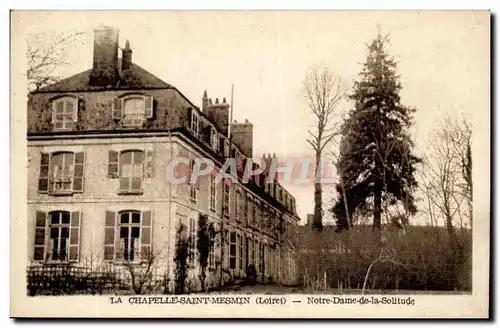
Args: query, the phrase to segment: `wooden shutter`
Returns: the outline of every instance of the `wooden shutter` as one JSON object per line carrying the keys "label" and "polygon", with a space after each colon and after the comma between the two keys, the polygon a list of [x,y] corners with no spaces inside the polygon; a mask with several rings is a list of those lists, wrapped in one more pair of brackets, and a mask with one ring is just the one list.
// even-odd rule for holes
{"label": "wooden shutter", "polygon": [[141,228],[141,258],[146,261],[152,254],[152,211],[146,211],[142,213]]}
{"label": "wooden shutter", "polygon": [[80,193],[84,192],[83,191],[84,182],[85,152],[76,152],[74,158],[74,173],[73,188],[73,192]]}
{"label": "wooden shutter", "polygon": [[45,248],[46,246],[46,240],[47,218],[47,213],[40,211],[36,211],[35,228],[34,251],[34,261],[41,261],[45,260],[45,256],[46,252]]}
{"label": "wooden shutter", "polygon": [[70,225],[70,229],[69,252],[69,261],[78,261],[79,257],[80,249],[80,244],[81,222],[81,213],[77,211],[71,213]]}
{"label": "wooden shutter", "polygon": [[108,153],[108,177],[113,178],[117,178],[119,175],[119,153],[115,151],[110,150]]}
{"label": "wooden shutter", "polygon": [[188,107],[190,108],[187,108],[187,126],[190,131],[192,131],[191,129],[192,113],[192,108]]}
{"label": "wooden shutter", "polygon": [[114,260],[115,252],[115,240],[116,220],[116,216],[115,212],[110,211],[106,211],[105,223],[104,240],[104,260],[110,261]]}
{"label": "wooden shutter", "polygon": [[40,170],[38,189],[39,193],[47,193],[49,189],[49,180],[50,158],[50,154],[46,153],[41,153]]}
{"label": "wooden shutter", "polygon": [[154,114],[154,104],[153,97],[151,96],[146,96],[145,103],[145,118],[148,119],[152,119]]}
{"label": "wooden shutter", "polygon": [[154,151],[145,151],[145,156],[144,161],[145,159],[144,168],[144,173],[145,177],[150,178],[152,178],[154,175]]}
{"label": "wooden shutter", "polygon": [[122,117],[122,99],[118,98],[115,98],[113,102],[112,115],[112,116],[114,120],[120,120]]}

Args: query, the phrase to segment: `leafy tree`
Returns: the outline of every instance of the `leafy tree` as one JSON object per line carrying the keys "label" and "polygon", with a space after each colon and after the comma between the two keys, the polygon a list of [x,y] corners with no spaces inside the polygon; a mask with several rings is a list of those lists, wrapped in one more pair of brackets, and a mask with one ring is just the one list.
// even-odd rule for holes
{"label": "leafy tree", "polygon": [[208,219],[206,215],[200,215],[199,218],[198,223],[197,244],[197,248],[199,256],[200,272],[200,279],[202,291],[205,291],[206,269],[207,269],[210,250],[214,244],[215,228],[214,230],[213,224],[208,224]]}
{"label": "leafy tree", "polygon": [[187,228],[184,224],[180,224],[177,230],[176,235],[176,245],[175,256],[174,261],[176,265],[175,272],[175,294],[184,294],[186,289],[186,280],[188,272],[188,263],[190,239],[187,235]]}
{"label": "leafy tree", "polygon": [[408,131],[412,123],[412,116],[415,109],[401,105],[399,93],[402,87],[396,72],[396,61],[384,49],[389,37],[378,35],[368,46],[367,59],[359,76],[359,80],[355,82],[353,92],[349,97],[355,105],[344,121],[340,146],[340,155],[336,167],[341,180],[336,186],[339,196],[332,210],[336,214],[338,230],[345,230],[349,229],[348,214],[356,211],[373,214],[373,229],[376,240],[380,241],[381,221],[382,211],[387,214],[389,205],[403,204],[409,213],[414,214],[416,209],[413,193],[418,185],[414,176],[416,165],[421,160],[413,154],[413,144]]}

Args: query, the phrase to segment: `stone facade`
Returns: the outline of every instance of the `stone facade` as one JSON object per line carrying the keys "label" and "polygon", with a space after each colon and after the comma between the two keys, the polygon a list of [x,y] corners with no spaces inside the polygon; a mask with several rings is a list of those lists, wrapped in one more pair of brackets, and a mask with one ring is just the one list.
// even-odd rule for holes
{"label": "stone facade", "polygon": [[[189,235],[195,239],[200,215],[205,215],[218,232],[210,253],[208,283],[213,287],[219,282],[221,261],[224,281],[245,278],[249,264],[255,265],[259,282],[271,281],[293,285],[297,280],[296,256],[296,229],[299,219],[295,210],[295,198],[277,183],[266,184],[263,176],[246,184],[240,182],[229,184],[229,207],[222,210],[225,183],[212,183],[211,176],[202,176],[196,185],[170,183],[167,177],[167,168],[174,158],[211,158],[219,167],[227,156],[236,157],[240,163],[252,159],[252,135],[249,121],[239,130],[236,142],[229,142],[227,130],[194,105],[174,87],[160,80],[131,62],[131,47],[127,41],[127,68],[119,69],[119,80],[114,83],[106,76],[107,85],[98,85],[96,71],[87,71],[31,93],[28,102],[28,255],[30,263],[71,261],[83,266],[90,259],[120,266],[126,261],[141,265],[146,254],[161,253],[155,264],[155,274],[169,276],[173,281],[177,232],[180,225],[187,227]],[[199,289],[196,248],[192,247],[188,261],[190,286],[194,291]],[[222,116],[227,121],[227,105],[221,101]],[[206,91],[201,103],[208,105]],[[212,117],[221,117],[214,109]],[[106,59],[99,58],[100,63],[107,63]]]}

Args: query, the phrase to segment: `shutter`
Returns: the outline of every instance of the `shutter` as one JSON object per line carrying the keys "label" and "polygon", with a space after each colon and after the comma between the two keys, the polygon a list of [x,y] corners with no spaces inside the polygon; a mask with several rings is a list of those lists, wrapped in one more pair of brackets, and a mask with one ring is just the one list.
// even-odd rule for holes
{"label": "shutter", "polygon": [[38,189],[39,194],[40,193],[47,193],[49,189],[49,180],[50,158],[50,154],[46,153],[41,153],[40,170]]}
{"label": "shutter", "polygon": [[115,237],[116,221],[115,212],[110,211],[106,211],[105,223],[104,240],[104,260],[110,261],[114,260],[115,254]]}
{"label": "shutter", "polygon": [[189,130],[192,131],[191,129],[192,113],[192,108],[188,107],[190,108],[187,108],[187,125]]}
{"label": "shutter", "polygon": [[35,233],[34,248],[34,261],[41,261],[45,260],[45,256],[46,252],[45,253],[46,240],[47,218],[47,213],[40,211],[36,211]]}
{"label": "shutter", "polygon": [[148,260],[152,254],[152,211],[146,211],[142,213],[141,230],[141,258],[144,260]]}
{"label": "shutter", "polygon": [[146,151],[145,154],[145,166],[144,164],[145,169],[144,171],[145,177],[150,178],[152,178],[154,175],[154,151]]}
{"label": "shutter", "polygon": [[74,192],[83,193],[84,177],[85,152],[76,152],[74,158],[74,173],[73,188],[73,192]]}
{"label": "shutter", "polygon": [[114,120],[120,120],[122,117],[122,99],[118,98],[115,98],[113,103],[112,116]]}
{"label": "shutter", "polygon": [[108,177],[113,178],[117,178],[119,175],[119,153],[115,151],[110,150],[108,153]]}
{"label": "shutter", "polygon": [[80,212],[72,212],[70,222],[70,229],[69,252],[69,261],[78,261],[79,259],[80,242],[81,224],[81,216]]}
{"label": "shutter", "polygon": [[154,104],[153,97],[151,96],[147,96],[145,100],[145,118],[148,119],[152,119],[154,114],[154,109],[153,111]]}

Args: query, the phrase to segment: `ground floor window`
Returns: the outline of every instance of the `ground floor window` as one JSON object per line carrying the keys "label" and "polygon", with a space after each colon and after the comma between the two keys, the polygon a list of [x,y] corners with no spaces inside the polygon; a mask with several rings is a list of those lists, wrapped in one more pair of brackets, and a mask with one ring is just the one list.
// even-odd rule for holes
{"label": "ground floor window", "polygon": [[232,269],[236,269],[237,251],[237,239],[236,232],[231,232],[230,235],[230,243],[229,262],[229,268]]}

